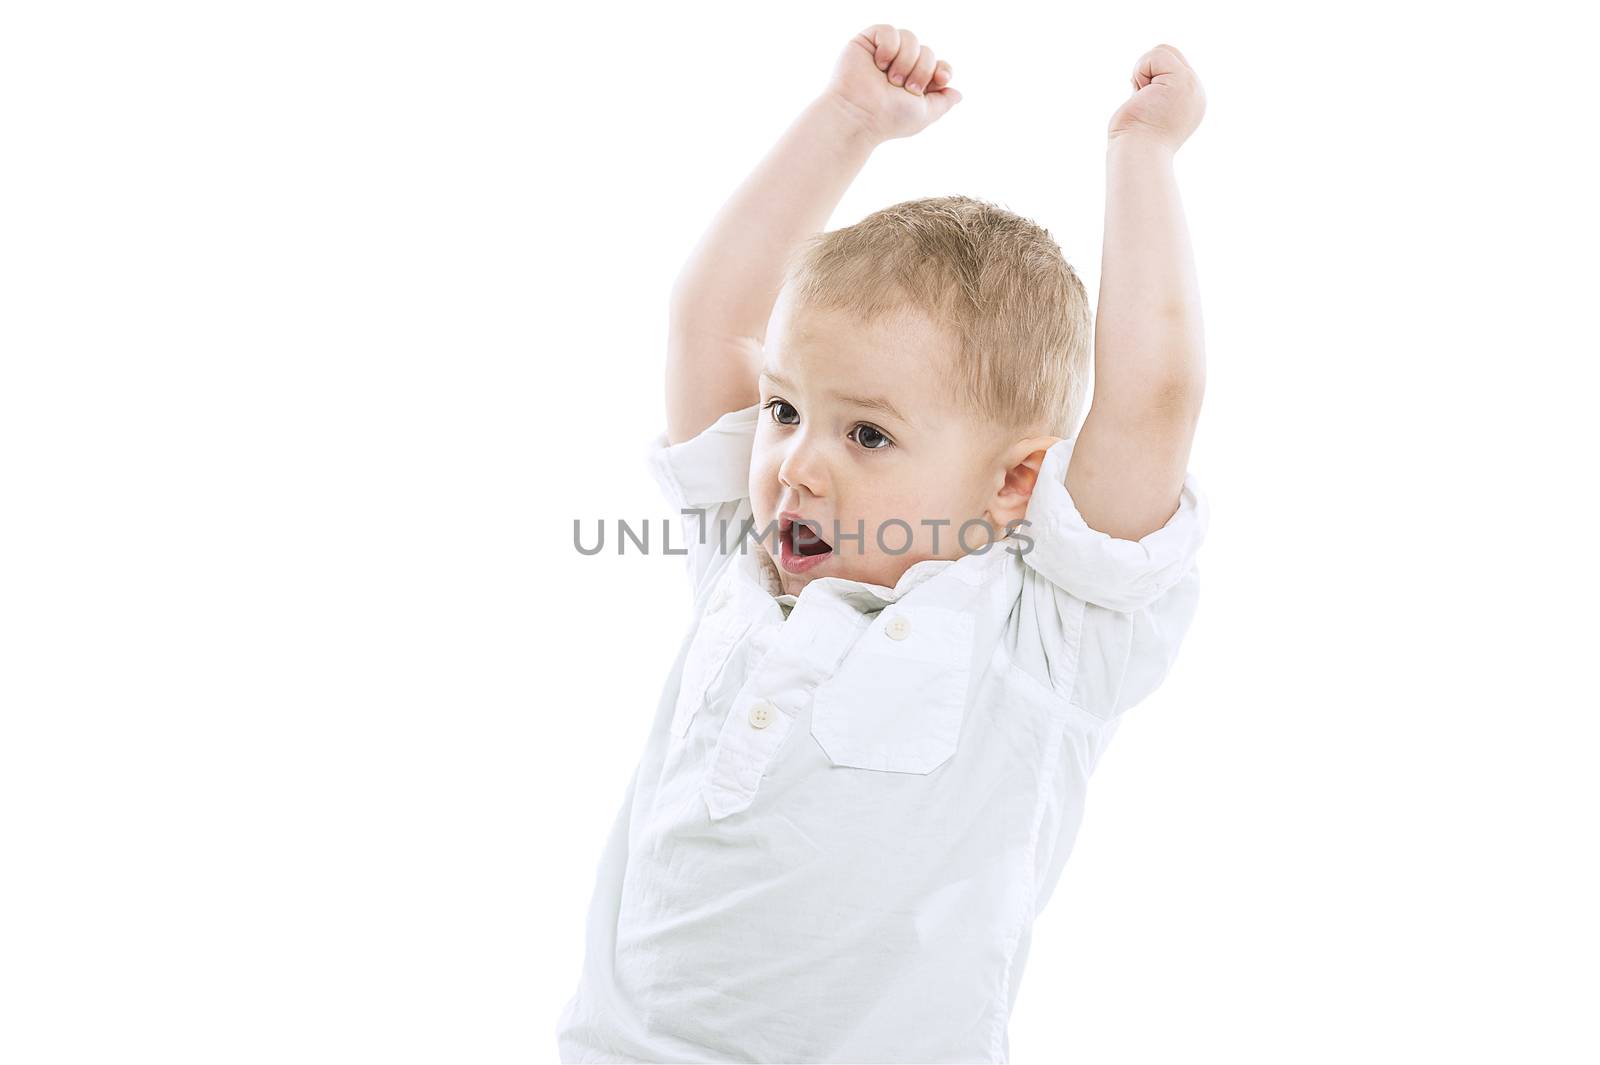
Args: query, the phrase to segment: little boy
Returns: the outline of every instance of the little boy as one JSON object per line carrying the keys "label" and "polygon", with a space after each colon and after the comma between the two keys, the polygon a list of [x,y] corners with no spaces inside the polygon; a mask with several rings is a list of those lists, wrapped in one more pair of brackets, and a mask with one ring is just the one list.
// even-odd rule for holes
{"label": "little boy", "polygon": [[1050,896],[1076,836],[1088,778],[1122,714],[1161,684],[1193,615],[1207,507],[1186,467],[1204,388],[1200,308],[1172,158],[1203,115],[1203,91],[1181,53],[1163,44],[1138,60],[1131,95],[1110,122],[1103,260],[1088,415],[1091,321],[1083,285],[1044,229],[988,203],[955,196],[896,204],[842,230],[818,233],[876,143],[917,133],[959,103],[949,67],[906,30],[877,24],[847,45],[828,84],[724,208],[675,285],[667,352],[667,432],[653,440],[648,460],[667,497],[681,512],[697,616],[666,684],[643,756],[601,859],[581,982],[558,1021],[563,1062],[1001,1062],[1034,920]]}

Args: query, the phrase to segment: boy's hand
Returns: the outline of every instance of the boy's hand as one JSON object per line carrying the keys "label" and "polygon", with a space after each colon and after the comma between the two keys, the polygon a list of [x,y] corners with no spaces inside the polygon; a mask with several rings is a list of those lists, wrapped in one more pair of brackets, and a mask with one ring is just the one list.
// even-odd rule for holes
{"label": "boy's hand", "polygon": [[842,102],[873,138],[879,141],[915,135],[947,112],[963,98],[957,90],[947,87],[952,75],[950,64],[936,59],[931,49],[919,43],[913,32],[881,23],[867,28],[850,41],[839,58],[824,93]]}
{"label": "boy's hand", "polygon": [[1148,138],[1175,152],[1199,124],[1205,109],[1204,92],[1193,70],[1180,52],[1170,45],[1160,44],[1138,59],[1132,78],[1135,93],[1113,114],[1108,131],[1111,140],[1127,137]]}

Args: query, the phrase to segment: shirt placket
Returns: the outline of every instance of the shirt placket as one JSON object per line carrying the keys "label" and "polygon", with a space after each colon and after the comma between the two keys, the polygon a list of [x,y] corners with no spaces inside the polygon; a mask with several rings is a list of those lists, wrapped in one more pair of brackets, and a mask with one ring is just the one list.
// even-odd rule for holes
{"label": "shirt placket", "polygon": [[802,597],[776,632],[774,645],[739,690],[725,718],[701,788],[712,820],[719,820],[751,806],[762,779],[811,700],[816,687],[833,674],[851,645],[866,630],[870,619],[837,598]]}

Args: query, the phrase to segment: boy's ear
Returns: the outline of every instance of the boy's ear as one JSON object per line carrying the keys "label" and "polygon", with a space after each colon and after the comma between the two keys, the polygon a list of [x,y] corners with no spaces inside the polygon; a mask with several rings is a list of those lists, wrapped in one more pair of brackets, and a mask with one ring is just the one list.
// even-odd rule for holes
{"label": "boy's ear", "polygon": [[994,527],[998,536],[1003,536],[1009,523],[1025,517],[1046,451],[1051,445],[1064,438],[1049,436],[1027,438],[1013,444],[1002,453],[1002,480],[986,511],[986,517]]}

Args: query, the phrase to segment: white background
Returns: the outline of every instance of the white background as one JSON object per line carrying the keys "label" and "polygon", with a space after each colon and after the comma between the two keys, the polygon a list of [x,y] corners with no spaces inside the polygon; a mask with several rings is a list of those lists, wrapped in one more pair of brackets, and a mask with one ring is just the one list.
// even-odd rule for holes
{"label": "white background", "polygon": [[577,982],[593,874],[689,613],[680,557],[576,553],[572,521],[671,518],[642,465],[642,444],[660,430],[667,289],[710,216],[822,84],[847,39],[874,21],[906,26],[951,63],[966,101],[923,135],[883,146],[837,209],[831,228],[903,199],[960,192],[997,202],[1048,227],[1091,289],[1098,284],[1105,124],[1140,53],[1162,40],[1182,47],[1206,84],[1208,117],[1178,158],[1207,317],[1208,390],[1192,465],[1214,503],[1200,614],[1170,680],[1127,718],[1094,779],[1082,835],[1037,933],[1010,1030],[1015,1062],[1594,1060],[1597,934],[1594,458],[1594,41],[1566,4],[1498,7],[988,3],[617,6],[557,12],[516,4],[9,5],[0,30],[0,283],[0,705],[0,1056],[11,1061],[554,1061],[556,1016]]}

